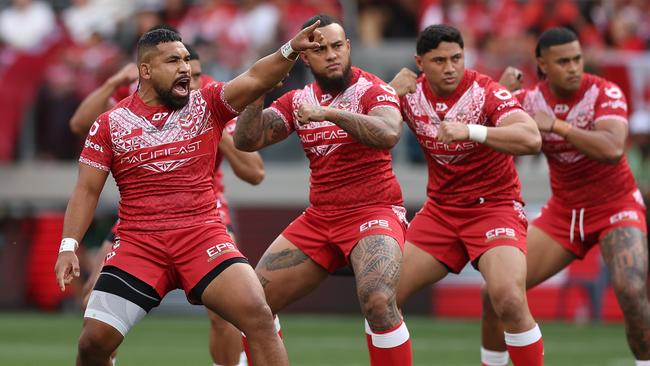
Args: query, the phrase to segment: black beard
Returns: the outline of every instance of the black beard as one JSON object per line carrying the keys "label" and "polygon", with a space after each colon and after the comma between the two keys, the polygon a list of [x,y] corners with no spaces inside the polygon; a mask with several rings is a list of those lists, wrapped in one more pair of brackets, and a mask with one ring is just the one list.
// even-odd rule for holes
{"label": "black beard", "polygon": [[347,67],[343,71],[343,73],[340,77],[330,78],[320,75],[318,75],[312,72],[313,75],[317,83],[323,92],[326,92],[330,94],[336,94],[346,89],[349,85],[352,76],[351,69],[351,63],[348,63]]}
{"label": "black beard", "polygon": [[172,94],[171,88],[167,90],[161,88],[155,85],[154,84],[154,89],[158,95],[159,99],[163,105],[172,110],[177,110],[182,108],[188,103],[189,99],[189,94],[183,97],[177,97]]}

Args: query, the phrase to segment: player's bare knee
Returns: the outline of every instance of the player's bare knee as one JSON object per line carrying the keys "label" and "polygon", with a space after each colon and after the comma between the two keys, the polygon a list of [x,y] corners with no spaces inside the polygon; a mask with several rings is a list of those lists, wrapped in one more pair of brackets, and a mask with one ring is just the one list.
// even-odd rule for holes
{"label": "player's bare knee", "polygon": [[395,297],[383,291],[372,291],[362,297],[362,301],[361,305],[363,314],[371,324],[386,318],[391,308],[395,306]]}
{"label": "player's bare knee", "polygon": [[244,318],[239,322],[238,327],[248,338],[253,337],[257,334],[263,334],[267,335],[275,332],[273,316],[271,309],[265,302],[255,302],[246,305],[240,308],[243,314],[246,314]]}
{"label": "player's bare knee", "polygon": [[111,347],[112,342],[106,340],[112,335],[104,331],[94,328],[84,327],[78,342],[78,351],[81,359],[94,358],[108,358],[115,349],[115,347]]}
{"label": "player's bare knee", "polygon": [[499,291],[490,294],[491,301],[493,310],[502,321],[517,323],[525,317],[526,309],[525,310],[526,304],[525,293],[516,288],[509,289],[502,289]]}

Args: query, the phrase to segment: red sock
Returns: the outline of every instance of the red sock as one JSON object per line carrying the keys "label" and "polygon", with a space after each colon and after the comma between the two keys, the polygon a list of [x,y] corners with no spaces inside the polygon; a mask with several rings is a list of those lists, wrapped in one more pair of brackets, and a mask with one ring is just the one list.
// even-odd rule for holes
{"label": "red sock", "polygon": [[[248,366],[253,366],[252,361],[252,359],[249,350],[249,348],[246,337],[242,332],[242,340],[244,351],[245,353],[247,358]],[[282,337],[282,332],[280,324],[279,319],[276,314],[274,318],[275,329],[281,339]]]}
{"label": "red sock", "polygon": [[544,362],[544,352],[542,335],[537,323],[533,329],[520,333],[511,333],[505,332],[505,339],[508,351],[509,354],[514,366],[543,366]]}
{"label": "red sock", "polygon": [[366,321],[365,325],[366,329],[366,336],[370,357],[370,366],[411,366],[412,362],[411,341],[410,341],[408,329],[403,321],[395,327],[385,332],[373,332]]}

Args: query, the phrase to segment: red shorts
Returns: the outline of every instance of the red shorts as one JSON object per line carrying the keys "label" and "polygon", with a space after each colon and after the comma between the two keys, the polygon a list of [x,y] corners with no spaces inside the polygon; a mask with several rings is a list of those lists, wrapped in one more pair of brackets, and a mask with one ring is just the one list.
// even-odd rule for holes
{"label": "red shorts", "polygon": [[337,269],[349,264],[349,255],[358,242],[365,237],[372,235],[386,235],[394,238],[403,250],[405,229],[408,224],[405,217],[406,210],[400,206],[374,206],[335,212],[319,210],[309,207],[283,231],[282,235],[317,263],[331,273]]}
{"label": "red shorts", "polygon": [[191,227],[162,231],[132,231],[119,229],[112,252],[107,255],[104,265],[116,267],[130,274],[154,288],[161,298],[170,291],[177,288],[182,288],[187,295],[209,272],[225,261],[234,258],[244,258],[221,223],[211,223]]}
{"label": "red shorts", "polygon": [[423,208],[419,211],[411,222],[407,231],[406,240],[427,252],[446,266],[452,273],[459,273],[469,260],[477,268],[477,259],[485,252],[494,247],[506,245],[517,247],[525,253],[526,247],[527,219],[523,210],[523,205],[516,201],[487,202],[466,207],[440,205],[428,198]]}
{"label": "red shorts", "polygon": [[637,227],[647,235],[646,216],[646,209],[640,194],[637,190],[625,198],[595,206],[574,208],[565,206],[552,197],[542,209],[540,214],[531,224],[543,231],[579,258],[583,258],[592,247],[597,244],[612,230],[619,227]]}

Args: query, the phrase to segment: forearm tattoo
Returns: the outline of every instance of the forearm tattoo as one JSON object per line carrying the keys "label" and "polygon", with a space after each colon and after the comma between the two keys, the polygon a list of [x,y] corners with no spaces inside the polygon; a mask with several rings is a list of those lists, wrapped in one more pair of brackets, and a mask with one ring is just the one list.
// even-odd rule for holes
{"label": "forearm tattoo", "polygon": [[335,110],[334,115],[333,122],[356,138],[360,142],[370,147],[383,149],[392,147],[394,144],[393,139],[398,138],[401,130],[401,124],[398,125],[397,130],[389,121],[390,117],[380,116],[372,116],[349,112],[341,110]]}

